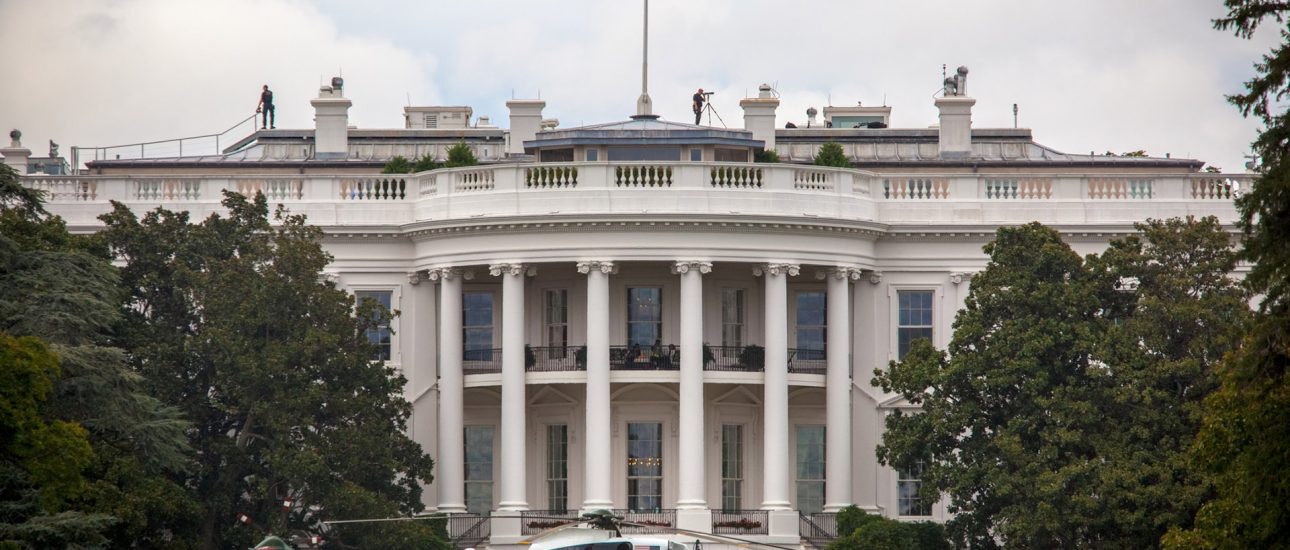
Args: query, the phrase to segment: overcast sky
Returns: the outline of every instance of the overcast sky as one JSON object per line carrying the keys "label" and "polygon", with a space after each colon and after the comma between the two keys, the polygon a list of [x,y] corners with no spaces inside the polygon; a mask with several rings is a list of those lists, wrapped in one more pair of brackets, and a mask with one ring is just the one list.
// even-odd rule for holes
{"label": "overcast sky", "polygon": [[[637,0],[455,1],[307,0],[0,0],[0,52],[5,52],[0,90],[0,127],[22,129],[26,146],[42,156],[51,138],[63,147],[113,145],[219,132],[252,114],[263,83],[275,90],[279,128],[312,128],[311,100],[321,82],[343,72],[353,123],[362,128],[401,127],[403,105],[466,105],[506,127],[505,101],[512,97],[546,99],[545,117],[560,119],[562,127],[618,120],[632,114],[640,85],[641,2]],[[650,88],[656,112],[678,122],[689,118],[689,96],[698,85],[716,93],[714,105],[730,127],[743,126],[738,101],[764,82],[776,85],[782,100],[777,124],[804,120],[807,106],[890,104],[894,127],[925,127],[937,122],[931,95],[939,88],[942,65],[970,67],[969,94],[978,100],[973,113],[974,127],[1012,127],[1012,104],[1019,104],[1021,126],[1032,128],[1037,142],[1071,153],[1144,150],[1153,155],[1197,158],[1236,172],[1258,128],[1223,100],[1253,74],[1251,64],[1278,39],[1274,24],[1250,42],[1211,29],[1210,19],[1223,14],[1220,0],[947,1],[655,0],[650,5]]]}

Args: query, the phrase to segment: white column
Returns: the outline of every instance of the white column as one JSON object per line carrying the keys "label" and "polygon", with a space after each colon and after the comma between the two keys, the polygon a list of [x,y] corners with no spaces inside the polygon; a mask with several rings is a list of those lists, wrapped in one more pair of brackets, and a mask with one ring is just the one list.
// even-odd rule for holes
{"label": "white column", "polygon": [[462,513],[466,512],[464,493],[464,450],[463,399],[464,383],[462,367],[463,351],[461,279],[471,277],[471,272],[453,268],[436,268],[428,271],[429,280],[439,281],[440,290],[439,311],[439,388],[438,449],[436,481],[439,491],[439,511],[447,513]]}
{"label": "white column", "polygon": [[850,282],[860,278],[860,269],[847,267],[837,267],[817,274],[822,278],[827,278],[826,397],[826,455],[825,512],[836,512],[852,503],[851,411],[850,312]]}
{"label": "white column", "polygon": [[711,262],[679,261],[672,266],[673,273],[680,275],[680,380],[678,412],[681,420],[679,424],[678,527],[703,531],[711,531],[711,519],[706,501],[704,419],[703,326],[703,289],[702,275],[711,272]]}
{"label": "white column", "polygon": [[798,274],[800,266],[793,264],[766,264],[754,268],[754,275],[764,276],[764,321],[765,333],[763,457],[764,470],[763,475],[764,486],[762,509],[771,510],[791,510],[791,466],[788,459],[790,442],[788,410],[787,355],[788,328],[787,323],[787,277]]}
{"label": "white column", "polygon": [[584,261],[577,264],[578,271],[587,275],[587,306],[585,427],[584,495],[583,512],[613,508],[610,461],[611,451],[610,367],[609,360],[609,275],[617,272],[616,265],[607,261]]}
{"label": "white column", "polygon": [[490,264],[490,275],[502,277],[502,394],[501,413],[500,470],[499,511],[522,511],[528,509],[526,494],[526,467],[528,463],[526,452],[526,418],[524,336],[524,278],[532,269],[522,264]]}

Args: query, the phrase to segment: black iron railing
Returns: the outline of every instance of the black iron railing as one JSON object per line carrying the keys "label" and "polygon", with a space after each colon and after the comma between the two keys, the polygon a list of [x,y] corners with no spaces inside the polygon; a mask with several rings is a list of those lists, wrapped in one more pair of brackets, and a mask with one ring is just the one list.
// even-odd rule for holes
{"label": "black iron railing", "polygon": [[502,360],[502,348],[494,348],[492,349],[483,349],[467,350],[463,352],[463,362],[462,364],[463,374],[479,374],[500,373]]}
{"label": "black iron railing", "polygon": [[790,348],[788,351],[788,370],[790,373],[809,374],[825,374],[827,364],[826,360],[827,358],[825,350],[817,349]]}
{"label": "black iron railing", "polygon": [[477,548],[487,541],[491,534],[491,518],[487,515],[461,514],[449,514],[445,519],[445,530],[455,549]]}
{"label": "black iron railing", "polygon": [[768,535],[768,512],[764,510],[714,510],[712,513],[713,533],[731,535]]}
{"label": "black iron railing", "polygon": [[762,365],[750,365],[744,364],[745,356],[744,347],[736,346],[706,346],[704,370],[711,371],[738,372],[759,372],[763,370]]}
{"label": "black iron railing", "polygon": [[544,531],[565,525],[580,518],[579,513],[575,510],[529,510],[521,512],[521,535],[535,535]]}
{"label": "black iron railing", "polygon": [[543,346],[539,347],[529,347],[526,353],[530,354],[526,359],[527,371],[534,372],[550,372],[584,370],[585,366],[580,364],[577,358],[578,347],[572,346]]}
{"label": "black iron railing", "polygon": [[817,512],[809,514],[802,513],[799,517],[799,535],[809,545],[821,550],[837,537],[836,513]]}
{"label": "black iron railing", "polygon": [[680,363],[680,348],[675,345],[667,345],[655,350],[650,347],[636,346],[610,346],[610,365],[612,370],[678,370]]}
{"label": "black iron railing", "polygon": [[623,525],[622,534],[647,534],[663,532],[672,533],[671,529],[675,527],[676,515],[676,509],[662,509],[651,511],[632,511],[624,509],[614,509],[614,513],[623,517],[624,522],[636,524],[631,526]]}

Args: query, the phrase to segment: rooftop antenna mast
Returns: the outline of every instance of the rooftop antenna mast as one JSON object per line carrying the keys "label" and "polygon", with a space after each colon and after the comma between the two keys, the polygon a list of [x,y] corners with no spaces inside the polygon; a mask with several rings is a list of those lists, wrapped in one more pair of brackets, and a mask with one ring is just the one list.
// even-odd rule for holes
{"label": "rooftop antenna mast", "polygon": [[648,93],[648,0],[644,0],[643,32],[642,69],[642,93],[638,99],[637,104],[637,112],[634,118],[658,118],[652,112],[652,102]]}

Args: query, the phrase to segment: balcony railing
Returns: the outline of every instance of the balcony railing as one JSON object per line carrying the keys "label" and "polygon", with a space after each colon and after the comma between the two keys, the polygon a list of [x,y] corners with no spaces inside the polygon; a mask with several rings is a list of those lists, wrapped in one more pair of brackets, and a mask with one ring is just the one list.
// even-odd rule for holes
{"label": "balcony railing", "polygon": [[502,348],[493,348],[491,349],[483,349],[467,350],[463,352],[463,361],[462,365],[463,373],[467,375],[474,374],[492,374],[501,372],[502,356]]}
{"label": "balcony railing", "polygon": [[579,519],[581,515],[575,510],[527,510],[521,512],[521,534],[525,536],[535,535],[549,529],[553,529]]}
{"label": "balcony railing", "polygon": [[1143,203],[1166,202],[1168,215],[1215,215],[1235,219],[1232,201],[1255,177],[1247,174],[1056,174],[1052,173],[984,174],[899,174],[781,164],[587,162],[583,163],[504,164],[438,170],[408,175],[345,175],[23,176],[22,185],[44,191],[48,208],[75,226],[100,226],[97,216],[109,211],[112,199],[143,210],[162,205],[201,217],[219,210],[223,190],[264,194],[271,202],[281,203],[323,225],[407,224],[415,221],[493,217],[604,214],[686,214],[800,216],[808,218],[879,221],[925,225],[964,222],[1009,223],[1034,220],[1035,210],[1020,205],[1033,204],[1055,222],[1131,222],[1143,218]]}
{"label": "balcony railing", "polygon": [[612,370],[679,370],[680,364],[680,348],[675,345],[667,345],[658,350],[654,350],[649,347],[615,346],[610,346],[610,365]]}
{"label": "balcony railing", "polygon": [[665,532],[670,533],[676,522],[676,509],[663,509],[652,511],[632,511],[624,509],[614,509],[614,513],[624,518],[624,522],[639,524],[630,526],[624,525],[621,531],[625,534],[647,534]]}
{"label": "balcony railing", "polygon": [[711,355],[705,358],[704,370],[708,371],[729,372],[759,372],[763,370],[762,365],[750,365],[744,364],[745,358],[745,347],[737,346],[707,346],[707,353]]}
{"label": "balcony railing", "polygon": [[764,510],[714,510],[712,513],[713,533],[729,535],[768,535],[768,512]]}
{"label": "balcony railing", "polygon": [[569,346],[540,346],[538,347],[528,347],[527,353],[532,354],[526,359],[527,371],[532,372],[551,372],[585,370],[585,358],[582,362],[578,360],[578,351],[581,347]]}
{"label": "balcony railing", "polygon": [[826,354],[825,350],[816,349],[794,348],[788,349],[788,370],[790,373],[807,374],[818,374],[822,375],[826,373]]}

